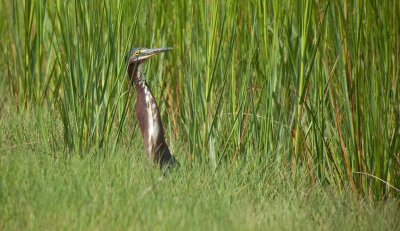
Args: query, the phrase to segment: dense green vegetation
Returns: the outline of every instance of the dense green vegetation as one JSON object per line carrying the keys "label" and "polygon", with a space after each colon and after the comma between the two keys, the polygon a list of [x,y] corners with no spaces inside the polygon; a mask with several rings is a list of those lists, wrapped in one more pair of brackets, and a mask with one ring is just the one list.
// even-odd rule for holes
{"label": "dense green vegetation", "polygon": [[[223,163],[213,172],[207,165],[194,161],[191,167],[183,158],[181,162],[181,167],[166,177],[150,166],[140,151],[142,144],[140,137],[135,138],[131,145],[121,145],[113,152],[103,149],[82,157],[75,155],[67,158],[58,142],[62,141],[62,129],[57,127],[62,121],[53,121],[53,116],[43,110],[20,114],[12,112],[5,112],[0,121],[0,151],[0,230],[7,230],[213,230],[316,230],[396,230],[400,225],[398,217],[400,209],[398,201],[390,198],[384,201],[375,201],[354,196],[348,187],[341,193],[333,186],[320,187],[309,180],[308,168],[299,167],[295,181],[288,167],[270,160],[268,165],[261,165],[257,159],[246,162]],[[55,135],[55,140],[49,139],[49,134]]]}
{"label": "dense green vegetation", "polygon": [[[1,0],[0,17],[0,48],[3,55],[0,59],[0,202],[0,227],[18,229],[51,227],[93,229],[113,227],[118,229],[139,228],[179,227],[256,229],[288,227],[310,229],[317,226],[324,228],[393,228],[398,227],[400,176],[400,96],[399,88],[400,48],[400,5],[395,1],[321,1],[315,0],[257,1],[195,1],[189,0],[159,1],[77,1]],[[143,157],[144,151],[134,116],[135,93],[127,83],[125,55],[132,47],[174,47],[173,51],[149,60],[146,71],[148,82],[158,100],[171,149],[181,164],[181,168],[166,178],[149,166]]]}

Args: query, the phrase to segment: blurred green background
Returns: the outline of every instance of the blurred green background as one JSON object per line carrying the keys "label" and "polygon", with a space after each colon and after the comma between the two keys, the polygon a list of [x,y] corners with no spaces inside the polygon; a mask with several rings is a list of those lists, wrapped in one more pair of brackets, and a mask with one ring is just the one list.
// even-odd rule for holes
{"label": "blurred green background", "polygon": [[348,186],[354,193],[380,198],[397,195],[400,187],[400,94],[399,90],[400,42],[400,9],[398,1],[262,1],[194,1],[188,0],[166,1],[68,1],[2,0],[0,28],[2,57],[0,61],[1,108],[3,112],[27,113],[38,108],[48,112],[56,126],[47,135],[47,152],[83,156],[105,149],[111,154],[122,145],[129,150],[139,135],[134,114],[135,93],[127,84],[125,53],[134,47],[174,47],[173,51],[149,61],[146,71],[147,80],[158,101],[165,127],[167,139],[175,155],[187,168],[198,162],[205,163],[213,170],[218,169],[222,163],[242,163],[255,162],[263,166],[274,164],[282,166],[294,176],[300,168],[307,168],[307,177],[313,184],[332,185],[339,191]]}

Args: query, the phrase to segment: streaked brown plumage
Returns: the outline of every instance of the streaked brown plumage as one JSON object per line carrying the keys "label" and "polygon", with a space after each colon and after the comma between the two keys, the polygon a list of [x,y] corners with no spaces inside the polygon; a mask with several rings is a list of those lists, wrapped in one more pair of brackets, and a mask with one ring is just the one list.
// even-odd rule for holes
{"label": "streaked brown plumage", "polygon": [[137,97],[136,104],[136,115],[139,122],[140,128],[148,156],[152,160],[154,164],[160,164],[160,167],[170,167],[179,164],[171,153],[165,140],[164,131],[158,107],[154,97],[144,78],[143,71],[143,66],[147,59],[157,54],[170,50],[170,48],[149,49],[145,48],[137,48],[130,51],[128,58],[129,65],[128,68],[128,73],[129,77],[136,90]]}

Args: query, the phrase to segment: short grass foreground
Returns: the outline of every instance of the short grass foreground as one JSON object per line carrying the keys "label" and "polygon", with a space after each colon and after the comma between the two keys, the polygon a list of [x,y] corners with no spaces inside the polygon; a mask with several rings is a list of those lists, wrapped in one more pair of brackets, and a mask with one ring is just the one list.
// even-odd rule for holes
{"label": "short grass foreground", "polygon": [[180,158],[181,168],[166,176],[149,165],[145,158],[140,137],[134,140],[132,144],[121,144],[115,152],[95,150],[81,158],[77,155],[65,156],[61,146],[57,147],[57,141],[62,142],[61,122],[48,116],[43,116],[44,112],[4,113],[0,119],[0,205],[0,230],[111,230],[213,230],[280,230],[284,229],[299,230],[330,229],[343,230],[393,230],[400,227],[398,200],[390,199],[379,201],[356,197],[348,190],[343,190],[310,182],[307,171],[299,171],[298,175],[293,177],[285,165],[266,160],[265,162],[253,161],[224,164],[213,172],[208,164],[187,164],[184,158]]}

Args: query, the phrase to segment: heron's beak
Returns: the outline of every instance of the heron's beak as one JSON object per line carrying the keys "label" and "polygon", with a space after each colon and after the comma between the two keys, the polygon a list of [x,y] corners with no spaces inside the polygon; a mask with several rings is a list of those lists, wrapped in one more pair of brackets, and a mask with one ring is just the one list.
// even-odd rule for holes
{"label": "heron's beak", "polygon": [[144,49],[140,50],[140,54],[139,55],[138,60],[144,60],[149,58],[155,55],[166,52],[170,50],[172,50],[172,48],[157,48],[155,49]]}
{"label": "heron's beak", "polygon": [[171,50],[174,48],[157,48],[153,49],[142,49],[135,51],[138,53],[134,54],[136,53],[130,55],[129,60],[130,62],[135,61],[147,60],[149,58],[158,54],[166,52]]}

